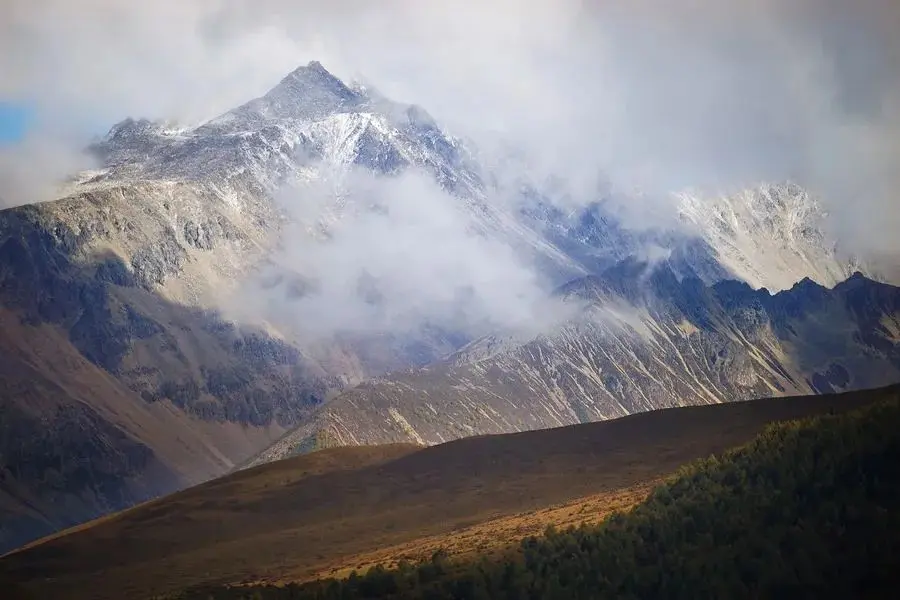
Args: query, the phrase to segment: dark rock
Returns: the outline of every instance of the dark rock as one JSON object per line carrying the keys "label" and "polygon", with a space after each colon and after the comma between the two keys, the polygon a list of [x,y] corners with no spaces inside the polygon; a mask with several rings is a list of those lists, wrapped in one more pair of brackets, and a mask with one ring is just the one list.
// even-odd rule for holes
{"label": "dark rock", "polygon": [[98,281],[109,283],[124,287],[132,287],[136,285],[134,274],[128,268],[118,257],[112,257],[104,260],[96,266],[95,276]]}
{"label": "dark rock", "polygon": [[395,147],[381,135],[369,128],[359,137],[356,156],[353,163],[367,168],[379,174],[390,175],[398,173],[409,164]]}
{"label": "dark rock", "polygon": [[146,289],[152,289],[157,285],[162,285],[168,277],[180,273],[187,256],[186,251],[178,243],[173,230],[168,227],[158,241],[139,250],[133,255],[131,262],[136,278]]}
{"label": "dark rock", "polygon": [[139,339],[145,339],[164,332],[164,328],[154,320],[139,313],[129,306],[123,306],[126,317],[126,325],[128,335]]}

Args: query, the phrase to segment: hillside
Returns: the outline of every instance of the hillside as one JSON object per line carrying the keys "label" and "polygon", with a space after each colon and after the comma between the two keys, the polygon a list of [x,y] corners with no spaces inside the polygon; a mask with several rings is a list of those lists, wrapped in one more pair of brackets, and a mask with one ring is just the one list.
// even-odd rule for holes
{"label": "hillside", "polygon": [[856,275],[830,289],[807,279],[776,295],[732,280],[706,286],[698,279],[678,279],[669,264],[653,266],[635,261],[625,261],[602,274],[569,282],[558,293],[581,312],[554,331],[530,340],[487,338],[471,343],[448,359],[411,372],[397,373],[356,387],[304,417],[298,426],[253,460],[258,463],[324,445],[412,442],[434,444],[469,435],[504,433],[607,419],[656,408],[732,401],[764,396],[821,393],[888,385],[900,379],[900,289]]}
{"label": "hillside", "polygon": [[0,558],[1,577],[20,583],[40,598],[138,598],[176,591],[200,584],[307,578],[365,561],[364,555],[387,547],[408,545],[428,536],[447,536],[482,523],[601,495],[612,500],[617,490],[628,490],[670,474],[682,464],[748,441],[770,422],[852,409],[899,392],[892,389],[827,396],[777,399],[656,411],[603,422],[508,435],[473,437],[422,449],[407,446],[337,448],[249,469],[138,507]]}
{"label": "hillside", "polygon": [[687,466],[629,512],[612,515],[604,523],[559,531],[549,527],[543,536],[524,539],[519,549],[498,560],[451,561],[439,553],[418,566],[406,564],[394,570],[370,569],[366,575],[302,586],[207,589],[187,597],[279,599],[422,598],[436,599],[577,598],[894,598],[900,578],[900,470],[896,469],[900,452],[900,397],[895,393],[881,402],[841,415],[827,415],[772,425],[747,445]]}

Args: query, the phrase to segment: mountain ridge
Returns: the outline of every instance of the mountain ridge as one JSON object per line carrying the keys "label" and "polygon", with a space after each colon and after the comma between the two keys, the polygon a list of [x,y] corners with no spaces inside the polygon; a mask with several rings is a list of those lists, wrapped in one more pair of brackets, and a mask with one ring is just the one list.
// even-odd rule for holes
{"label": "mountain ridge", "polygon": [[[856,264],[840,257],[821,229],[807,193],[786,185],[767,187],[762,197],[779,199],[770,215],[740,207],[758,202],[752,194],[722,200],[742,225],[733,234],[718,221],[701,237],[681,230],[630,230],[610,198],[586,198],[580,209],[560,210],[552,182],[533,182],[524,172],[496,172],[473,145],[448,133],[421,107],[394,102],[369,88],[342,83],[319,64],[311,63],[292,72],[266,94],[193,128],[128,118],[88,148],[98,164],[69,181],[58,200],[0,211],[0,314],[8,326],[0,330],[0,345],[14,353],[0,396],[0,456],[17,456],[17,460],[0,459],[0,548],[10,548],[53,529],[221,474],[264,450],[338,394],[364,381],[437,363],[455,353],[460,366],[483,349],[485,336],[516,340],[517,332],[488,330],[458,331],[444,323],[426,323],[398,331],[338,331],[324,339],[309,340],[292,329],[296,302],[317,291],[315,274],[303,270],[283,247],[295,237],[324,245],[345,220],[388,206],[390,196],[373,209],[359,180],[385,182],[411,175],[429,181],[448,198],[471,238],[491,240],[529,267],[537,279],[556,285],[590,274],[601,275],[630,256],[666,258],[676,279],[712,284],[739,273],[774,290],[801,274],[830,281]],[[285,303],[283,312],[266,312],[266,303],[247,302],[243,293]],[[785,258],[752,265],[762,247],[772,247]],[[39,430],[45,433],[26,456],[20,456],[21,440]],[[361,281],[355,292],[369,302],[379,282]],[[860,303],[855,319],[878,320],[877,311]],[[864,345],[884,344],[884,337],[872,326]],[[759,222],[768,226],[762,239],[746,238]],[[391,429],[415,420],[398,410]],[[75,468],[57,458],[83,454]],[[624,295],[619,316],[633,312]],[[55,501],[34,503],[36,491]]]}
{"label": "mountain ridge", "polygon": [[497,346],[466,361],[456,354],[447,362],[361,384],[312,412],[299,426],[253,460],[250,465],[330,444],[364,444],[405,441],[435,444],[466,435],[502,433],[605,419],[659,407],[723,402],[764,395],[830,392],[883,385],[900,378],[900,288],[869,280],[859,274],[829,290],[809,280],[775,294],[728,280],[706,288],[698,278],[678,281],[671,269],[658,266],[642,282],[634,275],[647,267],[631,260],[603,277],[593,276],[568,283],[559,292],[587,303],[581,316],[555,332],[520,342],[487,341]]}

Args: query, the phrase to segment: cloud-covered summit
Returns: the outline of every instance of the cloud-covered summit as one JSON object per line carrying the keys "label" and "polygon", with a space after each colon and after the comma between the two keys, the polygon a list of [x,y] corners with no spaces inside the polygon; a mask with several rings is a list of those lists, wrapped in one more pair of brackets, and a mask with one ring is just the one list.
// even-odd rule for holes
{"label": "cloud-covered summit", "polygon": [[896,202],[900,124],[900,10],[890,0],[828,1],[810,0],[714,3],[697,0],[639,0],[628,4],[572,0],[466,2],[444,5],[397,0],[374,4],[359,1],[211,0],[125,4],[109,0],[27,2],[15,0],[5,5],[0,34],[0,97],[26,100],[37,108],[32,139],[0,158],[0,171],[7,183],[7,203],[36,199],[33,191],[15,188],[37,184],[41,174],[60,175],[73,167],[71,150],[126,116],[203,121],[261,95],[299,65],[316,59],[343,80],[368,80],[389,97],[425,106],[441,123],[478,141],[483,151],[512,145],[528,155],[534,173],[556,173],[577,189],[592,189],[599,169],[620,186],[642,188],[652,198],[689,186],[710,189],[735,189],[758,181],[792,179],[822,196],[845,243],[867,250],[895,251],[899,217]]}

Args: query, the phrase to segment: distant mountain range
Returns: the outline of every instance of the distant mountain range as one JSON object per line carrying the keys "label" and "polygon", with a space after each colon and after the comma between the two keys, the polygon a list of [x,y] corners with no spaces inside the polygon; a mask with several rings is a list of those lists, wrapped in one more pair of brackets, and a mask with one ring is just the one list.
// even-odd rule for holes
{"label": "distant mountain range", "polygon": [[[657,407],[728,401],[782,393],[839,390],[882,384],[898,379],[898,295],[867,262],[847,255],[825,234],[816,200],[792,184],[770,184],[726,198],[680,197],[672,227],[628,228],[608,194],[586,199],[577,210],[562,210],[543,186],[504,172],[504,202],[496,202],[499,179],[472,144],[447,133],[423,108],[392,101],[361,85],[346,85],[315,62],[295,70],[266,95],[196,127],[179,129],[143,120],[125,120],[90,146],[99,168],[75,176],[57,201],[0,211],[0,520],[0,550],[54,530],[217,475],[244,464],[334,443],[365,443],[398,439],[433,442],[464,436],[602,419]],[[400,331],[341,331],[310,341],[273,316],[241,302],[241,291],[251,286],[289,302],[317,294],[317,278],[280,252],[293,236],[324,244],[353,210],[381,210],[352,195],[356,171],[389,181],[408,173],[425,177],[456,202],[467,230],[510,251],[558,291],[552,300],[572,309],[574,317],[541,335],[424,322]],[[333,198],[303,219],[279,198],[285,188],[302,189],[319,182]],[[377,300],[377,279],[353,292]]]}
{"label": "distant mountain range", "polygon": [[723,281],[708,287],[696,278],[679,280],[667,266],[654,268],[630,260],[603,274],[572,281],[559,292],[582,309],[579,314],[553,333],[522,341],[489,337],[471,343],[446,360],[415,370],[361,384],[306,417],[301,425],[251,462],[257,464],[310,450],[335,445],[367,445],[394,442],[439,443],[466,436],[545,428],[613,418],[654,409],[774,396],[823,393],[876,386],[900,380],[900,289],[856,275],[829,290],[807,279],[776,295],[735,281]]}

